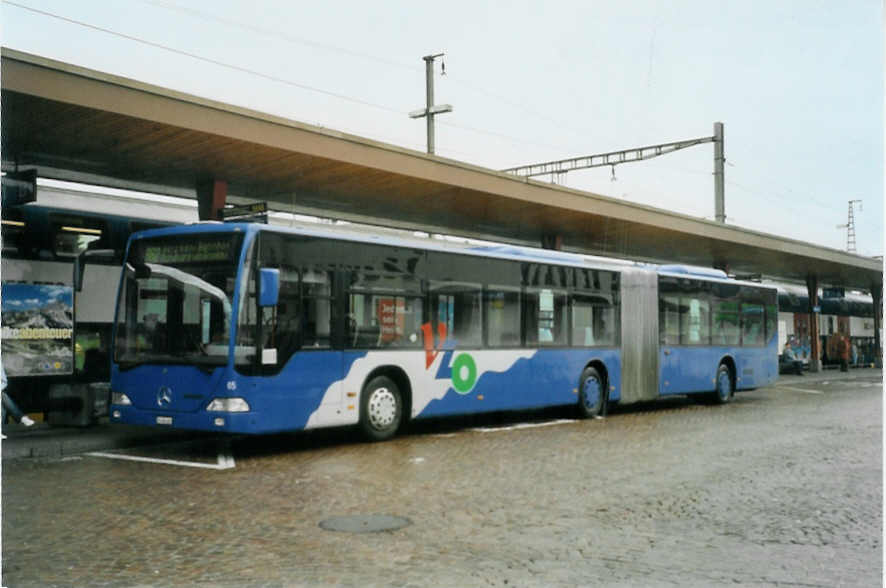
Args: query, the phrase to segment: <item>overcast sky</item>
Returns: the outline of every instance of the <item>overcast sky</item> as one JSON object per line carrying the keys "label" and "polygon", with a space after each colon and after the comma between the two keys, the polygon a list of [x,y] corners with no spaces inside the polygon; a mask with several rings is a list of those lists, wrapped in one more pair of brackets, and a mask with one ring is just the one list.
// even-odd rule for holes
{"label": "overcast sky", "polygon": [[[425,121],[408,119],[407,112],[425,107],[424,55],[445,52],[446,76],[436,69],[436,102],[453,104],[454,112],[437,117],[437,154],[494,169],[712,135],[715,120],[725,123],[727,223],[845,250],[848,200],[863,199],[863,210],[855,212],[858,254],[883,254],[884,22],[881,1],[675,0],[484,2],[480,0],[311,2],[159,0],[103,1],[3,0],[2,41],[4,46],[217,100],[424,151]],[[713,146],[706,144],[649,161],[610,168],[571,172],[563,182],[571,187],[713,220]]]}

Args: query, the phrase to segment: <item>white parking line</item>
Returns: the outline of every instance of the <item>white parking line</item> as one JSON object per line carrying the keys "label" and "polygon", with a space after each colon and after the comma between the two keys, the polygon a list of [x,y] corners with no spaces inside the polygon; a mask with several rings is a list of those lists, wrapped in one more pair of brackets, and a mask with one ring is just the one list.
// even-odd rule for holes
{"label": "white parking line", "polygon": [[484,433],[499,432],[521,429],[542,427],[565,424],[577,422],[575,419],[561,419],[558,420],[540,423],[524,423],[510,426],[496,427],[482,427],[469,429],[472,431]]}
{"label": "white parking line", "polygon": [[780,385],[775,386],[780,389],[783,389],[798,392],[810,394],[823,394],[823,391],[813,390],[788,386]]}
{"label": "white parking line", "polygon": [[235,467],[235,463],[233,457],[229,451],[219,453],[216,464],[166,459],[144,457],[110,453],[104,452],[91,452],[84,454],[90,456],[141,462],[154,463],[177,466],[219,470],[231,469]]}

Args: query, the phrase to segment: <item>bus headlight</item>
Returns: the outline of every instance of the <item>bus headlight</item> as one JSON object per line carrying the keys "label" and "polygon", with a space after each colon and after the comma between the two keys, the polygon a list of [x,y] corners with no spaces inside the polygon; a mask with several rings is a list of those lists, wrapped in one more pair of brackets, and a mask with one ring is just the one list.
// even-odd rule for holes
{"label": "bus headlight", "polygon": [[121,405],[132,405],[131,401],[126,394],[119,392],[112,392],[112,396],[111,401],[112,404]]}
{"label": "bus headlight", "polygon": [[250,408],[247,402],[242,398],[235,397],[233,398],[214,398],[209,404],[206,409],[207,411],[220,412],[248,412]]}

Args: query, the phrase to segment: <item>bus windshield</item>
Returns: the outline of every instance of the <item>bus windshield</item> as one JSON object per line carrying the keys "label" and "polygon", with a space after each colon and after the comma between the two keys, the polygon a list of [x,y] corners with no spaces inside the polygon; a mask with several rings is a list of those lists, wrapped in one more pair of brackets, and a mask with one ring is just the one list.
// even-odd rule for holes
{"label": "bus windshield", "polygon": [[125,264],[123,282],[118,303],[115,346],[115,361],[124,369],[145,363],[182,363],[212,366],[225,364],[228,356],[233,294],[235,289],[239,252],[243,237],[241,233],[216,233],[142,239],[133,242]]}

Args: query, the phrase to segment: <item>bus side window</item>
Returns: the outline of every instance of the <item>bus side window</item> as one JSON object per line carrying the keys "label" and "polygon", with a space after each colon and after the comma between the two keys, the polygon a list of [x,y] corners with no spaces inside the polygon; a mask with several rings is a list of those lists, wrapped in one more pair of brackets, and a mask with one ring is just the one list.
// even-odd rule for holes
{"label": "bus side window", "polygon": [[299,272],[294,267],[282,265],[278,268],[280,272],[278,302],[275,307],[262,309],[266,326],[263,332],[265,336],[265,348],[276,348],[276,366],[283,366],[300,346],[299,319]]}
{"label": "bus side window", "polygon": [[374,348],[391,347],[396,348],[421,346],[421,326],[424,298],[416,296],[399,296],[394,294],[376,293],[350,293],[349,302],[349,332],[347,346],[357,348]]}
{"label": "bus side window", "polygon": [[523,301],[523,328],[524,344],[529,347],[537,346],[562,346],[568,344],[567,294],[566,289],[574,280],[574,269],[544,264],[527,263],[521,267],[524,290]]}
{"label": "bus side window", "polygon": [[620,318],[618,314],[619,307],[612,305],[596,305],[594,309],[594,338],[598,345],[614,346],[619,344],[619,332]]}
{"label": "bus side window", "polygon": [[743,302],[741,306],[742,345],[749,346],[754,346],[763,345],[765,335],[764,328],[764,308],[762,304]]}
{"label": "bus side window", "polygon": [[709,300],[696,297],[681,297],[681,304],[680,331],[682,344],[695,345],[710,345],[711,341],[710,334],[710,304]]}
{"label": "bus side window", "polygon": [[603,270],[575,269],[575,278],[570,295],[572,330],[571,345],[579,347],[594,346],[614,346],[619,344],[620,332],[619,274]]}
{"label": "bus side window", "polygon": [[577,347],[594,346],[609,346],[616,345],[618,339],[617,335],[618,321],[616,317],[617,307],[599,297],[578,295],[573,295],[572,300],[572,345]]}
{"label": "bus side window", "polygon": [[739,304],[736,300],[720,299],[713,299],[713,327],[712,332],[714,345],[721,345],[730,346],[739,345],[741,339],[741,335],[739,317]]}
{"label": "bus side window", "polygon": [[596,345],[596,340],[594,336],[594,307],[590,298],[577,295],[571,298],[572,314],[572,346],[580,347]]}
{"label": "bus side window", "polygon": [[680,319],[681,309],[679,296],[673,295],[664,295],[660,297],[659,306],[660,341],[662,345],[680,345]]}
{"label": "bus side window", "polygon": [[767,342],[777,335],[778,323],[778,314],[777,293],[771,291],[764,294],[766,302],[765,310],[766,314],[766,328],[765,341]]}
{"label": "bus side window", "polygon": [[498,286],[490,286],[484,293],[484,313],[486,320],[487,346],[492,347],[514,347],[520,345],[521,314],[520,295],[519,289],[510,289]]}
{"label": "bus side window", "polygon": [[[453,341],[460,347],[482,347],[482,288],[481,284],[449,282],[437,282],[431,281],[429,285],[431,300],[432,323],[434,327],[434,346],[438,349],[443,348],[445,341]],[[445,338],[440,337],[440,324],[445,328]]]}
{"label": "bus side window", "polygon": [[332,272],[315,269],[306,269],[302,274],[301,289],[302,299],[301,312],[294,318],[301,323],[296,325],[296,330],[300,327],[302,334],[302,347],[307,348],[327,348],[331,345],[332,299]]}
{"label": "bus side window", "polygon": [[527,346],[563,345],[567,344],[567,297],[565,292],[548,289],[527,288],[524,297],[525,342]]}

